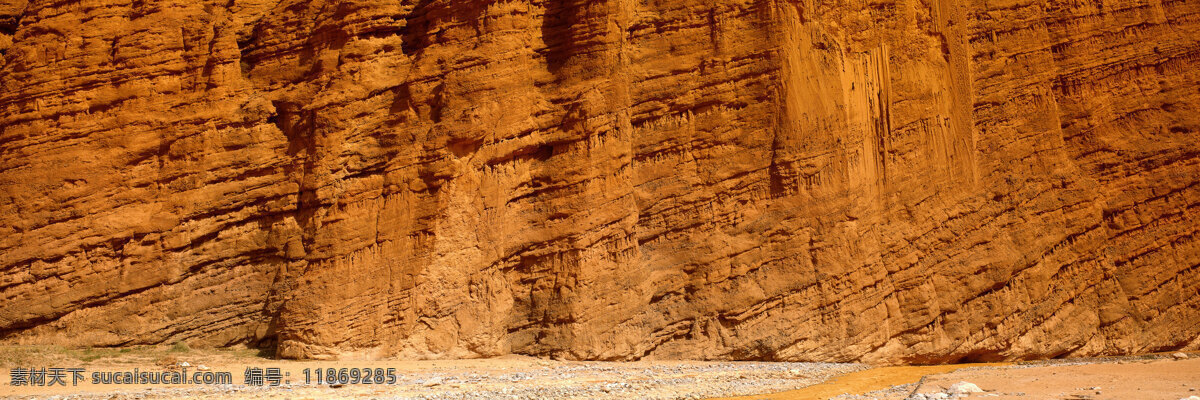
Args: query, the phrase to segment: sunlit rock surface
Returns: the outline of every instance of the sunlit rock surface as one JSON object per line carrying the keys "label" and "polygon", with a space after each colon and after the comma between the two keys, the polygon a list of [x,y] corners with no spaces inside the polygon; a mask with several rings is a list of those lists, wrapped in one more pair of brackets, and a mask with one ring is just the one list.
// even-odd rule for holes
{"label": "sunlit rock surface", "polygon": [[1200,1],[1036,1],[547,0],[543,1],[383,0],[3,0],[0,11],[0,342],[110,346],[177,342],[275,346],[284,357],[391,356],[411,358],[464,358],[516,353],[572,359],[624,360],[646,358],[939,362],[1117,354],[1200,347]]}

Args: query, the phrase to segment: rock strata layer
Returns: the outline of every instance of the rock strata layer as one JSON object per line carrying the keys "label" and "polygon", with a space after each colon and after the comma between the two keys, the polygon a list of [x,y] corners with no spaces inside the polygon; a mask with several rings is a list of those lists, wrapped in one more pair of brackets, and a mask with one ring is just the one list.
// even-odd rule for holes
{"label": "rock strata layer", "polygon": [[4,0],[0,8],[0,342],[114,346],[185,341],[198,345],[248,344],[275,347],[283,357],[464,358],[516,353],[570,359],[619,360],[659,358],[927,363],[1097,355],[1200,348],[1200,2],[1188,0],[1051,1],[1047,0],[505,0]]}

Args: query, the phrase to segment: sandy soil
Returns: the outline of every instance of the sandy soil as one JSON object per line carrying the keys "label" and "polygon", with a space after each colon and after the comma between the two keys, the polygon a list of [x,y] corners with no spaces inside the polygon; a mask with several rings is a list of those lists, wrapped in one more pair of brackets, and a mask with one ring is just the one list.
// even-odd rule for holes
{"label": "sandy soil", "polygon": [[1175,400],[1192,396],[1200,396],[1200,357],[1184,360],[1146,360],[1092,363],[1076,365],[1015,366],[1010,368],[961,370],[947,374],[931,376],[917,389],[917,393],[931,394],[945,390],[955,383],[962,381],[974,383],[986,392],[972,395],[968,398],[1007,399],[1132,399],[1146,400],[1163,399]]}
{"label": "sandy soil", "polygon": [[[1095,399],[1177,400],[1200,395],[1200,354],[1191,353],[1187,359],[1178,360],[1167,354],[1127,357],[1041,361],[1016,364],[974,364],[931,366],[913,366],[876,368],[848,374],[817,385],[796,390],[769,394],[740,397],[736,399],[808,400],[825,399],[847,400],[958,399],[1057,399],[1072,400]],[[949,389],[959,381],[977,385],[984,392],[956,395]]]}
{"label": "sandy soil", "polygon": [[[157,349],[101,354],[55,351],[29,353],[26,349],[0,348],[0,396],[13,398],[150,399],[209,398],[265,399],[286,398],[507,399],[689,399],[729,397],[743,399],[781,399],[896,400],[940,396],[953,384],[964,381],[978,385],[985,392],[950,398],[1011,399],[1179,399],[1200,394],[1200,354],[1192,354],[1190,359],[1176,360],[1167,355],[1085,360],[1057,360],[1033,363],[887,367],[873,368],[858,364],[649,361],[624,363],[551,361],[519,356],[474,360],[436,361],[302,361],[269,360],[247,352],[205,351],[173,352]],[[188,362],[192,371],[201,364],[213,371],[231,372],[233,385],[96,385],[86,381],[77,386],[35,387],[10,385],[10,369],[15,366],[86,367],[88,377],[93,371],[160,370],[165,362]],[[336,387],[303,383],[304,369],[331,368],[396,368],[398,379],[393,385],[347,385]],[[280,367],[289,382],[274,388],[247,387],[243,382],[246,367]]]}
{"label": "sandy soil", "polygon": [[963,364],[959,365],[907,366],[897,366],[881,367],[855,372],[840,376],[819,384],[796,390],[770,394],[758,394],[750,396],[732,397],[727,399],[739,399],[743,400],[758,399],[797,400],[818,399],[827,399],[841,395],[867,393],[886,390],[903,383],[914,383],[928,375],[947,373],[966,368],[974,368],[1004,365],[1008,364],[989,364],[983,365]]}

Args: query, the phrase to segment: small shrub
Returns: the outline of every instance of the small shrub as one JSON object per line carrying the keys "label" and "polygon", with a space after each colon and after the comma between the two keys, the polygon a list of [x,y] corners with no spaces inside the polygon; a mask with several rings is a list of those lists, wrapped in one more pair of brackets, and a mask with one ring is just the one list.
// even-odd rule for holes
{"label": "small shrub", "polygon": [[170,347],[169,352],[176,353],[187,352],[191,350],[189,346],[185,342],[181,341],[177,341]]}

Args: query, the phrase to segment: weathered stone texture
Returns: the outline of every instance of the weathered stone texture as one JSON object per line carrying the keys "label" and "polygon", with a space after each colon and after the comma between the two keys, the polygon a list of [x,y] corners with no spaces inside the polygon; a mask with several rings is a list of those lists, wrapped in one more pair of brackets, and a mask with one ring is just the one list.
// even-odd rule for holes
{"label": "weathered stone texture", "polygon": [[1048,0],[505,0],[2,0],[0,17],[0,338],[3,342],[121,345],[175,342],[275,345],[285,357],[382,356],[449,358],[519,353],[577,359],[671,358],[933,362],[1075,356],[1200,348],[1200,2],[1189,0],[1052,1]]}

